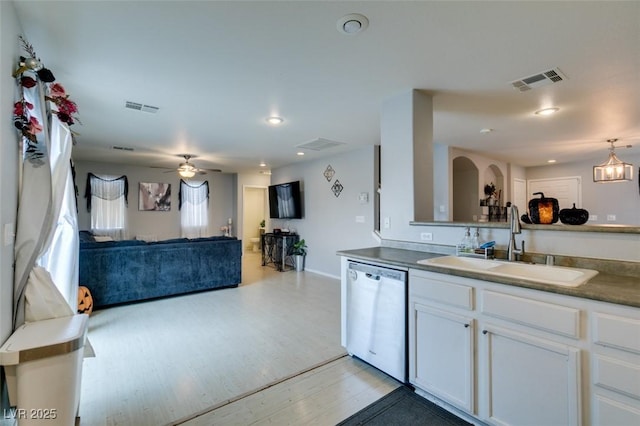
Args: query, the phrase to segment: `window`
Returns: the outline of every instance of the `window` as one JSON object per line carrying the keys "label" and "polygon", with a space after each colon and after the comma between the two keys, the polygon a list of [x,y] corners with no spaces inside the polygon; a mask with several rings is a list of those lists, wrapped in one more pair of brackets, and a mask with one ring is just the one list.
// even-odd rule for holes
{"label": "window", "polygon": [[209,186],[207,181],[201,182],[197,182],[193,181],[188,183],[181,179],[180,183],[179,206],[181,213],[181,225],[182,237],[189,238],[196,238],[208,236],[207,232],[208,226],[208,210]]}
{"label": "window", "polygon": [[94,234],[109,236],[115,239],[126,239],[126,209],[128,202],[128,182],[126,176],[117,177],[111,176],[99,176],[89,173],[87,180],[87,185],[85,193],[85,198],[87,198],[87,208],[91,215],[91,229]]}

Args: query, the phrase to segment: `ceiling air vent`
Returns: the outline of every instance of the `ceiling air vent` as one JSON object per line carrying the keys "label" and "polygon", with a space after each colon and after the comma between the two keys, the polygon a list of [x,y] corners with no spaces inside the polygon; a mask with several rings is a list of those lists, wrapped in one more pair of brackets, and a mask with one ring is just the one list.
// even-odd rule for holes
{"label": "ceiling air vent", "polygon": [[126,151],[130,151],[130,152],[134,151],[134,148],[130,147],[116,146],[112,146],[112,149],[117,150]]}
{"label": "ceiling air vent", "polygon": [[543,86],[559,82],[568,78],[557,68],[554,69],[537,74],[511,82],[512,86],[516,89],[522,92]]}
{"label": "ceiling air vent", "polygon": [[139,111],[151,113],[156,113],[159,109],[158,107],[147,105],[129,101],[126,101],[125,107],[129,109],[137,110]]}
{"label": "ceiling air vent", "polygon": [[319,151],[331,148],[342,145],[346,143],[333,141],[326,139],[322,138],[318,138],[298,145],[296,147],[304,149],[314,150],[315,151]]}

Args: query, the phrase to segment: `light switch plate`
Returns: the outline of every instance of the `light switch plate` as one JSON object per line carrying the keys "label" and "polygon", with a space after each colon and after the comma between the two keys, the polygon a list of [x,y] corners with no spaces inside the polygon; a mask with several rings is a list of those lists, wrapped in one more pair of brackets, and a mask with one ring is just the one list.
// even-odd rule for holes
{"label": "light switch plate", "polygon": [[3,237],[4,245],[7,246],[13,244],[15,238],[14,225],[13,223],[8,223],[3,225],[3,231],[4,239]]}

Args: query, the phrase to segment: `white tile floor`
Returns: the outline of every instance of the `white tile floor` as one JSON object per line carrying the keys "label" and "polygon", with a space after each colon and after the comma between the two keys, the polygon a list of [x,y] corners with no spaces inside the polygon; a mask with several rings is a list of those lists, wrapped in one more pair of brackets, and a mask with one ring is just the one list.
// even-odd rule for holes
{"label": "white tile floor", "polygon": [[398,384],[383,374],[348,356],[340,345],[340,286],[337,280],[307,272],[279,272],[260,266],[259,254],[246,253],[243,260],[243,284],[237,288],[219,290],[106,309],[94,312],[90,319],[89,338],[96,351],[96,357],[84,360],[80,413],[82,426],[123,425],[138,426],[172,424],[202,425],[289,424],[335,424],[392,390]]}

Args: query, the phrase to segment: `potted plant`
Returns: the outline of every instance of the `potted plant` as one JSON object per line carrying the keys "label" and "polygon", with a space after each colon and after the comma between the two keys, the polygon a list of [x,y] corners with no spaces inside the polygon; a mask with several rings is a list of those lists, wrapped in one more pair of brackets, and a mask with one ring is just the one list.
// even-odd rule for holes
{"label": "potted plant", "polygon": [[305,259],[307,252],[307,246],[305,241],[306,240],[302,239],[294,243],[292,253],[294,257],[296,271],[301,272],[299,271],[304,271],[304,265]]}
{"label": "potted plant", "polygon": [[486,205],[490,206],[495,204],[496,187],[492,181],[490,184],[485,184],[484,189],[484,193],[486,197]]}

